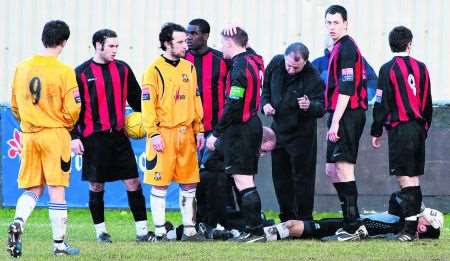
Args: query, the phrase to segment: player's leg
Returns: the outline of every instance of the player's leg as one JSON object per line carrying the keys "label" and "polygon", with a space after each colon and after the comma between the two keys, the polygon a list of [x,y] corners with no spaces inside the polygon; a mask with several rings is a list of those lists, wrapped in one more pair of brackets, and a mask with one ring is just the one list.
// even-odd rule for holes
{"label": "player's leg", "polygon": [[147,215],[146,210],[145,200],[139,178],[134,178],[130,179],[124,180],[125,185],[127,189],[128,203],[134,219],[136,228],[136,238],[140,238],[148,235]]}
{"label": "player's leg", "polygon": [[31,214],[35,207],[38,199],[41,195],[43,191],[44,182],[44,178],[42,170],[41,154],[36,141],[39,133],[24,133],[22,136],[22,158],[18,178],[18,182],[19,188],[24,188],[25,192],[19,197],[16,206],[16,213],[13,221],[8,228],[8,247],[7,249],[11,256],[16,257],[20,256],[22,253],[22,235],[27,219]]}
{"label": "player's leg", "polygon": [[[43,151],[42,158],[43,169],[48,189],[50,200],[48,204],[54,244],[53,251],[54,255],[76,255],[81,251],[77,248],[69,246],[65,241],[68,221],[67,209],[67,205],[65,197],[65,187],[68,187],[69,183],[71,155],[71,148],[70,144],[71,140],[70,135],[66,129],[51,129],[49,130],[41,131],[43,136],[41,147],[42,151]],[[54,140],[56,135],[59,144],[55,144]]]}
{"label": "player's leg", "polygon": [[179,201],[180,211],[182,216],[183,230],[182,240],[187,241],[196,241],[205,239],[203,234],[198,233],[195,227],[196,223],[195,216],[197,204],[195,199],[197,184],[200,180],[198,163],[195,136],[192,127],[181,127],[177,129],[177,138],[178,148],[176,152],[176,158],[175,173],[173,180],[179,184],[180,184]]}
{"label": "player's leg", "polygon": [[89,182],[89,202],[88,202],[92,220],[94,225],[96,236],[97,241],[103,243],[112,243],[111,237],[107,230],[105,221],[104,212],[104,183],[96,182]]}
{"label": "player's leg", "polygon": [[163,152],[156,152],[153,148],[151,138],[147,138],[146,147],[146,169],[144,172],[144,183],[152,185],[150,193],[150,204],[153,222],[155,229],[155,241],[167,240],[167,231],[165,226],[166,220],[165,212],[166,206],[166,198],[168,186],[172,181],[175,170],[175,160],[176,130],[160,128],[160,132],[164,142],[165,147]]}
{"label": "player's leg", "polygon": [[389,167],[391,175],[395,175],[401,189],[399,196],[401,200],[399,203],[405,221],[404,226],[401,232],[393,238],[402,241],[411,241],[416,239],[416,232],[422,201],[422,194],[420,185],[419,176],[424,175],[425,149],[425,133],[421,126],[415,122],[411,122],[398,126],[389,132]]}

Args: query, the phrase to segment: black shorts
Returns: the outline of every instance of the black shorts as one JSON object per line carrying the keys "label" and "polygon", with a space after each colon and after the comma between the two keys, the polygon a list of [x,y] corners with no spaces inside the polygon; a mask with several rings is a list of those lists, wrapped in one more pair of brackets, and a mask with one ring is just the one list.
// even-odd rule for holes
{"label": "black shorts", "polygon": [[[341,119],[339,124],[338,135],[340,138],[338,141],[334,143],[328,140],[327,141],[327,163],[335,163],[341,161],[347,162],[351,163],[356,164],[357,157],[358,153],[359,141],[363,132],[366,119],[365,112],[366,111],[359,109],[355,110],[346,110],[343,115]],[[330,113],[328,119],[327,124],[328,130],[331,125],[333,114],[334,113]]]}
{"label": "black shorts", "polygon": [[425,148],[426,132],[422,126],[416,121],[411,121],[409,122],[403,123],[388,131],[389,153],[389,171],[390,175],[401,176],[408,176],[410,177],[424,175],[425,155]]}
{"label": "black shorts", "polygon": [[223,136],[224,159],[225,173],[230,174],[234,174],[253,175],[257,174],[258,162],[260,155],[260,147],[262,140],[262,124],[260,120],[257,116],[253,116],[247,123],[234,124],[227,128]]}
{"label": "black shorts", "polygon": [[86,181],[104,183],[119,180],[124,180],[139,177],[135,156],[128,138],[123,132],[111,131],[113,132],[103,132],[95,133],[88,137],[81,139],[84,147],[83,160],[82,180]]}

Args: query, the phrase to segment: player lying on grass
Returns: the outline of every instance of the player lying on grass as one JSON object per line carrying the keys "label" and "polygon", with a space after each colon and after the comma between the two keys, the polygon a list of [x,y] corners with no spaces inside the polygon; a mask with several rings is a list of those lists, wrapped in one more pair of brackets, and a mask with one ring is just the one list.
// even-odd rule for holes
{"label": "player lying on grass", "polygon": [[[339,218],[326,218],[313,221],[291,220],[272,226],[264,228],[265,234],[267,241],[297,238],[298,239],[323,239],[329,236],[332,236],[343,227],[343,219]],[[401,213],[400,203],[401,199],[398,192],[394,192],[391,196],[389,203],[389,208],[388,212],[378,213],[367,215],[362,215],[360,220],[366,227],[370,238],[384,238],[389,239],[402,230],[405,221],[404,217]],[[426,207],[419,215],[416,233],[418,239],[438,239],[440,235],[440,228],[443,227],[444,220],[443,215],[440,211]],[[359,236],[355,236],[352,240],[359,240]]]}

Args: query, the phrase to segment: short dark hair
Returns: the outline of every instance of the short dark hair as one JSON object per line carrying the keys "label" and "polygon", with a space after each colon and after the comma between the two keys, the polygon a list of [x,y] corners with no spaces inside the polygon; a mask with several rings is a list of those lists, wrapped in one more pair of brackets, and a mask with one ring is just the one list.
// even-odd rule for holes
{"label": "short dark hair", "polygon": [[195,19],[194,19],[189,22],[190,25],[194,25],[199,27],[201,33],[205,34],[206,33],[210,33],[210,27],[209,23],[206,20],[199,18]]}
{"label": "short dark hair", "polygon": [[178,24],[172,23],[167,23],[163,25],[159,34],[160,47],[164,52],[166,49],[165,45],[164,47],[164,42],[169,42],[173,40],[173,32],[186,32],[185,28],[182,26]]}
{"label": "short dark hair", "polygon": [[341,14],[343,21],[347,21],[347,12],[345,8],[343,6],[339,5],[330,5],[332,6],[328,7],[325,13],[325,17],[328,13],[329,14],[333,15],[337,13]]}
{"label": "short dark hair", "polygon": [[58,20],[54,20],[47,22],[44,26],[41,38],[43,44],[46,48],[50,48],[55,47],[63,43],[63,42],[68,40],[70,35],[70,30],[68,26],[64,21]]}
{"label": "short dark hair", "polygon": [[103,29],[96,31],[93,35],[92,39],[92,43],[95,49],[96,45],[96,43],[98,42],[102,45],[102,49],[103,48],[105,40],[108,38],[115,38],[117,37],[117,33],[115,31],[108,29]]}
{"label": "short dark hair", "polygon": [[290,53],[294,53],[296,55],[301,55],[304,61],[307,61],[309,57],[309,52],[308,48],[302,43],[300,42],[296,42],[291,44],[286,48],[284,55],[286,56],[292,54]]}
{"label": "short dark hair", "polygon": [[389,44],[392,51],[393,52],[401,52],[406,51],[408,44],[412,41],[413,37],[411,30],[404,26],[396,26],[389,34]]}
{"label": "short dark hair", "polygon": [[242,28],[238,27],[236,27],[236,32],[235,34],[231,36],[224,33],[226,32],[222,31],[221,35],[226,38],[230,38],[237,44],[242,47],[246,47],[247,45],[248,39],[248,35]]}
{"label": "short dark hair", "polygon": [[438,239],[440,236],[440,230],[439,228],[437,229],[430,225],[427,225],[426,228],[426,232],[420,233],[418,233],[420,239]]}

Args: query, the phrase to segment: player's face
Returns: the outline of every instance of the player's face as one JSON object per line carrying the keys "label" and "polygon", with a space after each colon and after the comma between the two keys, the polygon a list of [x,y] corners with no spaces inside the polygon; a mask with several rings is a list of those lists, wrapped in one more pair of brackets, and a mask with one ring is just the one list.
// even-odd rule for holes
{"label": "player's face", "polygon": [[232,45],[231,41],[233,41],[229,38],[223,37],[221,39],[221,50],[223,54],[224,59],[231,59],[232,57],[231,51],[232,49]]}
{"label": "player's face", "polygon": [[100,58],[105,62],[110,62],[114,60],[117,53],[118,48],[119,44],[117,38],[106,38],[102,47],[100,43],[96,43],[96,50],[99,55],[99,59]]}
{"label": "player's face", "polygon": [[328,13],[325,18],[325,22],[329,35],[335,43],[338,40],[347,33],[347,21],[343,21],[342,15],[339,13],[332,14]]}
{"label": "player's face", "polygon": [[174,31],[172,35],[173,39],[166,47],[168,47],[168,49],[167,49],[170,53],[172,57],[177,58],[183,58],[188,47],[187,48],[186,37],[186,33],[184,32]]}
{"label": "player's face", "polygon": [[431,224],[423,217],[419,217],[418,221],[417,230],[418,233],[423,233],[427,231],[427,226]]}
{"label": "player's face", "polygon": [[292,54],[285,55],[285,67],[287,72],[291,75],[301,72],[304,67],[306,63],[302,57],[301,56],[294,53],[290,53]]}
{"label": "player's face", "polygon": [[192,50],[198,50],[205,46],[207,44],[208,34],[204,34],[200,31],[200,27],[196,25],[188,25],[187,30],[187,44],[189,49]]}

